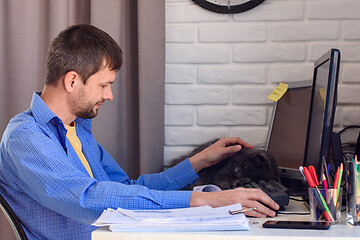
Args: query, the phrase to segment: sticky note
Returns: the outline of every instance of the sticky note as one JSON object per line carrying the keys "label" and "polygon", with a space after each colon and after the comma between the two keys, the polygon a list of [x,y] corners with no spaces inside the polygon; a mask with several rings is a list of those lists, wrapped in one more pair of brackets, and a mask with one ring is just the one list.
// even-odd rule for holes
{"label": "sticky note", "polygon": [[279,84],[273,92],[267,97],[268,99],[276,102],[284,95],[288,88],[288,84],[283,83],[279,83]]}
{"label": "sticky note", "polygon": [[324,109],[326,105],[326,89],[324,88],[320,88],[320,92],[319,90],[320,94],[320,96],[323,101],[324,105]]}

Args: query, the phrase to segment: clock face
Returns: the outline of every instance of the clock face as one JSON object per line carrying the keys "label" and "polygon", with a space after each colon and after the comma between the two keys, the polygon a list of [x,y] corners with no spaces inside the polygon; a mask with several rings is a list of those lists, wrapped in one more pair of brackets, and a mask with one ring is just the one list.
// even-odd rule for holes
{"label": "clock face", "polygon": [[200,6],[208,10],[219,13],[238,13],[246,11],[251,9],[257,6],[266,0],[193,0],[193,2],[194,2]]}

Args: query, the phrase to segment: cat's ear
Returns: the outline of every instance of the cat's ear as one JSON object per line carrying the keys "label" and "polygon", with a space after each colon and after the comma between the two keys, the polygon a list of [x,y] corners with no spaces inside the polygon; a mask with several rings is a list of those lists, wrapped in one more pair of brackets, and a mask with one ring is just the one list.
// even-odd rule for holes
{"label": "cat's ear", "polygon": [[260,168],[267,169],[265,170],[270,170],[271,165],[272,166],[271,162],[268,157],[263,153],[259,153],[261,154],[257,154],[254,159],[255,160],[255,164]]}

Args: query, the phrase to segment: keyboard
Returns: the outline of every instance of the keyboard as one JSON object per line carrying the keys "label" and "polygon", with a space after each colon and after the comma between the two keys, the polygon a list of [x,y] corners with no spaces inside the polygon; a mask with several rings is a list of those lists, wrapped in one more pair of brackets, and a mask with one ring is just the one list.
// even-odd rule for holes
{"label": "keyboard", "polygon": [[242,187],[249,188],[259,188],[261,189],[271,197],[280,207],[281,208],[283,208],[289,204],[289,199],[288,188],[287,188],[278,182],[274,180],[269,180],[271,181],[260,181],[257,183],[253,181],[249,183],[242,186]]}

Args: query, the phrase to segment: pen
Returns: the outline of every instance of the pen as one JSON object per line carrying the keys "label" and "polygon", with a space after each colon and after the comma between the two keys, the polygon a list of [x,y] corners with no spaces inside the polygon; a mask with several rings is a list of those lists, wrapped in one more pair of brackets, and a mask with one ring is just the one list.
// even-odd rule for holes
{"label": "pen", "polygon": [[314,167],[315,166],[310,165],[308,168],[308,169],[313,180],[315,185],[319,185],[319,182],[317,176],[316,171]]}
{"label": "pen", "polygon": [[305,181],[307,181],[303,171],[303,166],[300,166],[299,169],[300,172]]}
{"label": "pen", "polygon": [[334,219],[325,201],[318,188],[317,187],[316,185],[315,187],[317,191],[321,201],[325,209],[325,211],[328,215],[329,216],[324,215],[325,219],[328,221],[331,221],[328,219],[325,218],[331,217],[330,218],[332,222],[333,220],[334,222]]}
{"label": "pen", "polygon": [[[319,204],[319,205],[323,204],[321,205],[325,208],[325,212],[328,214],[323,214],[327,221],[334,221],[334,219],[330,212],[330,211],[324,199],[319,190],[315,184],[314,180],[313,180],[309,171],[306,167],[303,167],[303,171],[308,183],[310,187],[310,188],[314,188],[316,189],[316,193],[320,199]],[[329,218],[330,216],[330,220]]]}
{"label": "pen", "polygon": [[257,210],[259,208],[255,207],[252,207],[254,208],[248,208],[239,210],[235,210],[233,211],[229,210],[230,215],[233,215],[242,213],[253,210]]}
{"label": "pen", "polygon": [[323,162],[322,160],[324,171],[324,172],[326,179],[328,187],[328,188],[332,188],[330,187],[331,185],[331,181],[329,180],[331,180],[329,176],[329,169],[328,171],[326,160],[324,156],[323,158]]}
{"label": "pen", "polygon": [[327,180],[325,174],[323,174],[322,178],[323,176],[323,183],[325,190],[326,199],[329,200],[328,195],[328,187]]}
{"label": "pen", "polygon": [[306,167],[303,167],[303,171],[306,179],[310,187],[310,188],[314,188],[315,187],[315,183],[309,171]]}

